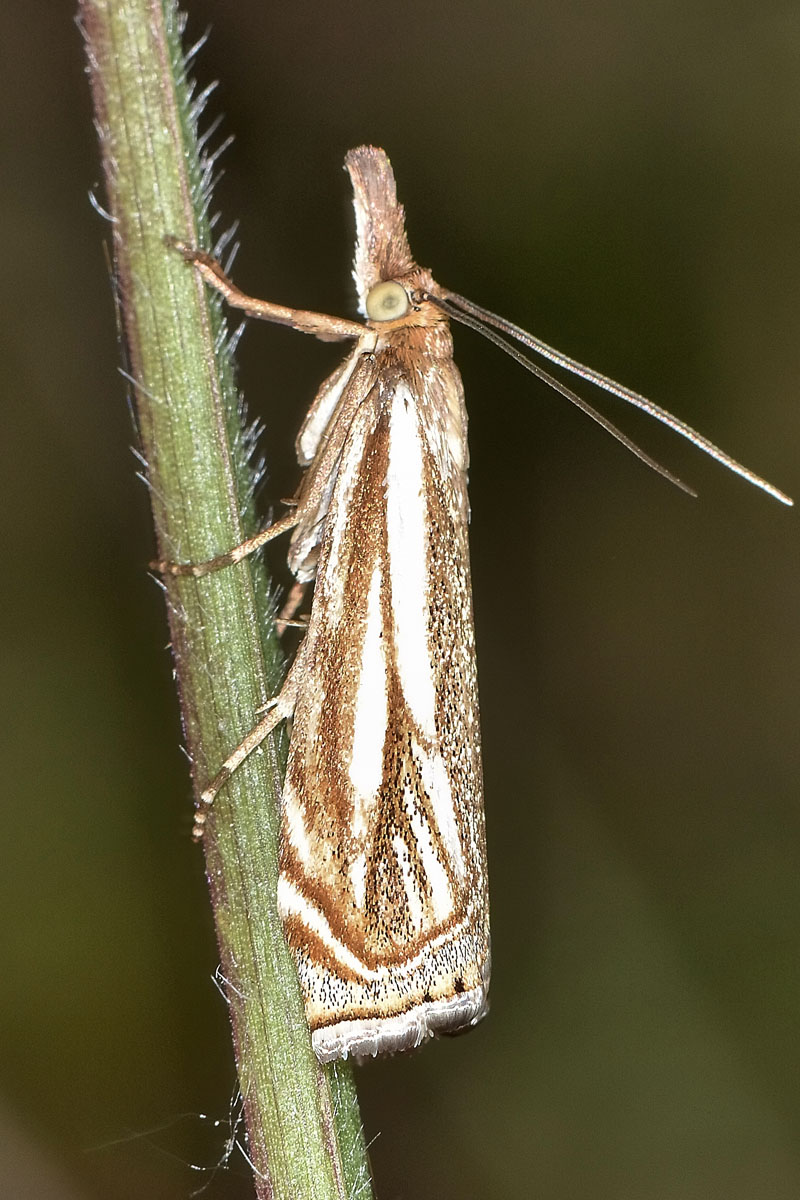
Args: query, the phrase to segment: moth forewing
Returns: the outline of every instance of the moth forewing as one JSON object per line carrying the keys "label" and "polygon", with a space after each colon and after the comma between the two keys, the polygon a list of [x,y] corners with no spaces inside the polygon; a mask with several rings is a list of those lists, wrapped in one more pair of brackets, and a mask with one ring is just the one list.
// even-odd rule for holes
{"label": "moth forewing", "polygon": [[400,375],[389,384],[382,378],[359,410],[347,449],[364,467],[353,475],[339,471],[321,549],[314,603],[303,648],[302,686],[297,699],[283,799],[286,808],[278,900],[304,988],[315,1050],[321,1060],[409,1048],[433,1031],[459,1028],[483,1015],[488,977],[488,918],[477,698],[463,491],[441,475],[407,382]]}

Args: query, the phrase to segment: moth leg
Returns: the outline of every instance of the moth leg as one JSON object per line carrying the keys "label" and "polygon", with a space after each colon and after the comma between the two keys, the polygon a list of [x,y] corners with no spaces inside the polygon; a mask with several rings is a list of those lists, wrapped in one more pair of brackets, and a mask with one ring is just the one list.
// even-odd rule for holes
{"label": "moth leg", "polygon": [[244,293],[226,276],[221,265],[210,255],[175,238],[167,237],[166,242],[180,253],[184,260],[195,268],[204,281],[220,293],[229,305],[242,310],[250,316],[289,326],[327,341],[345,340],[351,338],[361,338],[366,332],[364,325],[344,319],[292,308],[257,299]]}
{"label": "moth leg", "polygon": [[293,511],[262,531],[233,548],[229,551],[212,559],[199,563],[177,563],[166,560],[154,561],[151,566],[163,574],[171,576],[187,576],[200,577],[228,566],[236,564],[262,546],[295,526],[298,520],[297,512]]}
{"label": "moth leg", "polygon": [[289,671],[279,694],[268,704],[266,713],[225,761],[217,774],[201,793],[195,815],[193,834],[195,841],[202,838],[208,811],[217,795],[235,771],[250,754],[259,747],[280,722],[293,716],[296,704],[302,658],[302,645]]}
{"label": "moth leg", "polygon": [[282,637],[288,625],[293,622],[293,618],[303,600],[308,584],[299,582],[295,582],[292,586],[282,607],[276,618],[276,628],[278,636]]}

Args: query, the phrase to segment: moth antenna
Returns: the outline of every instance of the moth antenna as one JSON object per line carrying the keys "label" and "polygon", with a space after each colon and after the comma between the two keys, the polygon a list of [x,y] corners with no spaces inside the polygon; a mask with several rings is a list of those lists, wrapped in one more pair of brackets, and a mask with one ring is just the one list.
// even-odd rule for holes
{"label": "moth antenna", "polygon": [[478,319],[461,312],[440,299],[426,293],[426,298],[437,304],[453,319],[475,330],[506,353],[527,370],[567,399],[614,437],[620,443],[644,463],[687,494],[695,498],[697,494],[692,488],[651,457],[604,416],[569,388],[528,358],[523,353]]}
{"label": "moth antenna", "polygon": [[740,463],[686,423],[642,395],[555,349],[511,322],[475,304],[459,294],[443,289],[441,296],[426,295],[452,318],[479,332],[585,412],[643,461],[691,495],[697,494],[648,456],[609,422],[567,388],[539,368],[493,331],[499,330],[560,367],[590,382],[647,413],[730,470],[785,505],[793,506],[793,499]]}

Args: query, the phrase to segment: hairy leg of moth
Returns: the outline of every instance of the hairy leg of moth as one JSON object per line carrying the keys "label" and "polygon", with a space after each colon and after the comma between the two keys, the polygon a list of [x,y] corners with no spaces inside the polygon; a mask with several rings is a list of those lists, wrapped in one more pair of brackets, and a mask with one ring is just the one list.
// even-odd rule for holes
{"label": "hairy leg of moth", "polygon": [[279,694],[268,705],[268,711],[225,761],[217,774],[208,786],[201,793],[193,827],[193,836],[196,841],[202,838],[208,810],[219,792],[235,771],[250,754],[259,747],[280,722],[292,717],[295,709],[303,657],[303,645],[301,644]]}
{"label": "hairy leg of moth", "polygon": [[[198,841],[202,838],[208,810],[217,794],[244,759],[258,747],[281,721],[293,716],[297,692],[297,680],[303,647],[301,643],[280,693],[264,707],[265,714],[225,761],[217,774],[200,795],[193,828],[193,838]],[[180,564],[163,560],[153,565],[163,573],[170,575],[199,577],[239,562],[261,546],[297,524],[297,512],[293,511],[276,523],[222,555],[199,564]],[[302,602],[307,584],[295,582],[275,622],[280,637]]]}
{"label": "hairy leg of moth", "polygon": [[[193,834],[195,840],[202,839],[208,810],[217,794],[244,759],[257,748],[280,722],[292,716],[296,701],[298,664],[302,657],[302,643],[279,695],[267,704],[265,715],[256,725],[223,764],[216,776],[201,794],[195,815]],[[202,563],[184,564],[162,561],[152,564],[166,575],[200,577],[239,562],[267,542],[297,525],[297,512],[293,511],[271,526],[222,555]],[[276,622],[279,634],[283,632],[302,601],[306,584],[294,583]]]}
{"label": "hairy leg of moth", "polygon": [[[166,240],[192,266],[206,283],[220,293],[227,303],[251,316],[286,325],[324,341],[361,340],[366,351],[374,350],[376,337],[364,325],[339,318],[278,305],[246,295],[228,278],[220,264],[208,254],[169,236]],[[229,757],[211,783],[202,792],[195,820],[194,835],[197,840],[202,837],[207,811],[219,791],[242,761],[257,747],[280,722],[293,714],[303,648],[301,644],[281,692],[270,705],[267,713]],[[205,562],[180,564],[165,560],[152,564],[165,575],[199,577],[239,562],[262,545],[297,525],[299,515],[294,510],[268,528],[225,553]],[[278,618],[279,632],[283,631],[302,600],[302,585],[295,584]]]}
{"label": "hairy leg of moth", "polygon": [[301,582],[295,582],[291,587],[284,603],[276,618],[276,628],[278,636],[282,637],[289,623],[303,627],[307,624],[306,619],[300,618],[295,623],[293,619],[303,600],[308,584]]}
{"label": "hairy leg of moth", "polygon": [[167,242],[179,252],[187,263],[192,264],[204,281],[220,293],[229,305],[242,310],[251,316],[291,327],[326,341],[335,341],[362,337],[366,331],[363,325],[344,319],[303,310],[299,310],[257,299],[244,293],[227,277],[219,263],[208,254],[174,238],[166,238]]}
{"label": "hairy leg of moth", "polygon": [[236,564],[268,542],[293,528],[298,522],[297,512],[293,511],[262,531],[221,555],[201,563],[176,563],[166,560],[157,561],[152,565],[163,574],[173,576],[185,576],[200,577],[226,567]]}

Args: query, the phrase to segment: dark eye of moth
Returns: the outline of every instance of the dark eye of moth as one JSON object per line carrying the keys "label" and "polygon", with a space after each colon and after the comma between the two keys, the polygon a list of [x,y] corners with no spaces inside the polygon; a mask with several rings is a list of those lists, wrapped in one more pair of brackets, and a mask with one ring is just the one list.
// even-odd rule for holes
{"label": "dark eye of moth", "polygon": [[388,321],[403,317],[407,314],[410,308],[409,298],[404,288],[398,282],[389,280],[381,283],[371,288],[367,295],[366,302],[366,311],[369,318],[376,321]]}

